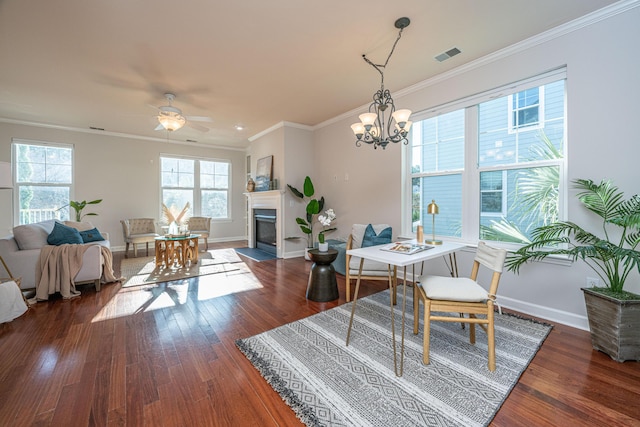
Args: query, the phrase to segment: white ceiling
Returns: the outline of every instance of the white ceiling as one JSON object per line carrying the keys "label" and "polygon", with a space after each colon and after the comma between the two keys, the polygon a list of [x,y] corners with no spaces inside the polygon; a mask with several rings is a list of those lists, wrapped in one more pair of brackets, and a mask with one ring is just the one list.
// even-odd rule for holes
{"label": "white ceiling", "polygon": [[[241,0],[236,2],[212,0],[121,0],[101,1],[79,0],[0,0],[0,120],[85,129],[96,127],[111,132],[166,139],[166,132],[153,130],[158,125],[152,106],[168,105],[162,94],[172,91],[177,97],[174,103],[186,115],[212,117],[207,133],[186,127],[168,135],[169,139],[238,148],[247,147],[248,138],[282,121],[312,126],[369,103],[380,82],[380,75],[360,57],[364,54],[376,63],[384,63],[396,37],[395,19],[405,16],[411,19],[385,71],[385,86],[393,92],[412,85],[616,2],[612,0],[327,0],[314,2],[295,0]],[[433,57],[455,46],[463,52],[440,64]],[[235,124],[245,125],[245,131],[235,131]]]}

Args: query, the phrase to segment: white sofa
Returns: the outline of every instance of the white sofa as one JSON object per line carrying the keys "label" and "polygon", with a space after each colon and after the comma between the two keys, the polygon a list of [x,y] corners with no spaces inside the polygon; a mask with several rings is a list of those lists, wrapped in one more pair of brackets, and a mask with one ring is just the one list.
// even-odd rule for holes
{"label": "white sofa", "polygon": [[[12,235],[0,238],[0,254],[11,271],[13,277],[21,278],[20,289],[31,289],[36,287],[36,268],[42,247],[47,244],[47,238],[54,226],[55,219],[38,223],[14,227]],[[102,267],[104,263],[100,246],[110,247],[109,237],[107,233],[101,233],[105,240],[87,243],[88,247],[83,256],[81,268],[73,280],[76,284],[93,282],[96,286],[96,290],[100,291],[100,279],[102,275]],[[91,230],[95,227],[89,223],[83,222],[79,223],[68,221],[63,223],[81,231]],[[0,272],[0,276],[4,277],[8,273]]]}

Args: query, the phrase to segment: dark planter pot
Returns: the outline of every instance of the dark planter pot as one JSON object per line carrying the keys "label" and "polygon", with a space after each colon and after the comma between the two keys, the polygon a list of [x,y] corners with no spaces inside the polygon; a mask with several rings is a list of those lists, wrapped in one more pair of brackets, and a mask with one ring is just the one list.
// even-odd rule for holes
{"label": "dark planter pot", "polygon": [[586,288],[582,288],[585,300],[593,348],[607,354],[614,360],[620,362],[628,360],[640,361],[640,300],[618,300],[609,296],[598,293]]}

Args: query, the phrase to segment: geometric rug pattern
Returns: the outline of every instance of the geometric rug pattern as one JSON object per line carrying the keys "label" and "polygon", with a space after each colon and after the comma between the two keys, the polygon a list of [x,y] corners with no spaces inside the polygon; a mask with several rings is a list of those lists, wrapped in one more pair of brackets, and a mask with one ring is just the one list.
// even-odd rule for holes
{"label": "geometric rug pattern", "polygon": [[[476,345],[468,343],[468,325],[464,330],[459,323],[432,322],[430,364],[422,365],[422,321],[419,335],[412,334],[413,315],[410,288],[407,294],[407,310],[405,332],[404,372],[400,378],[395,375],[394,370],[388,290],[358,300],[349,347],[345,342],[352,302],[248,338],[236,340],[236,345],[306,426],[479,426],[488,425],[550,332],[552,326],[506,314],[496,314],[495,325],[497,366],[495,372],[488,371],[486,335],[482,328],[476,327]],[[402,297],[398,296],[398,306],[394,310],[399,351]]]}

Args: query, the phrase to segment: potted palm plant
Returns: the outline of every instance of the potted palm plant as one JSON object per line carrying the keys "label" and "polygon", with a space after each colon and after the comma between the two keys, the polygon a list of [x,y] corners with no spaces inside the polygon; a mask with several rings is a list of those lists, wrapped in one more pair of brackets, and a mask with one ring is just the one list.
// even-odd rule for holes
{"label": "potted palm plant", "polygon": [[605,285],[604,287],[582,288],[584,294],[591,333],[593,348],[604,352],[617,361],[640,360],[640,296],[623,290],[626,280],[633,271],[640,271],[640,253],[637,249],[640,243],[640,195],[635,195],[625,201],[623,192],[606,179],[597,184],[590,180],[579,179],[572,182],[580,192],[576,195],[583,206],[600,217],[602,221],[601,235],[588,231],[571,221],[559,221],[534,229],[530,242],[508,257],[505,265],[510,270],[518,273],[521,266],[527,262],[540,260],[553,255],[562,255],[574,260],[582,260],[597,274]]}

